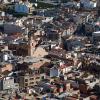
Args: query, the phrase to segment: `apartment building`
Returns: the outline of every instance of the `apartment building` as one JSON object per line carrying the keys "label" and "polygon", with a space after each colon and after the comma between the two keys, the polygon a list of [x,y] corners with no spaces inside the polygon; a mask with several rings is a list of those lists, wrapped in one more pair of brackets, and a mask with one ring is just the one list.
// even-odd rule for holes
{"label": "apartment building", "polygon": [[18,77],[19,85],[22,89],[22,86],[24,88],[31,87],[35,85],[43,79],[45,79],[45,74],[44,73],[42,74],[27,74],[23,76],[20,76]]}

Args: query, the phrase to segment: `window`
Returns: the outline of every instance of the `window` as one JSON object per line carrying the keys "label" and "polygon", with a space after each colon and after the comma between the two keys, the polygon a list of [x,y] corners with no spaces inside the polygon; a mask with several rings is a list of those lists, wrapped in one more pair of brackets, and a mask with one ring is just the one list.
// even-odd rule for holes
{"label": "window", "polygon": [[30,80],[34,80],[34,78],[30,78]]}
{"label": "window", "polygon": [[34,84],[34,82],[30,82],[30,84]]}
{"label": "window", "polygon": [[36,77],[36,79],[40,79],[40,77]]}
{"label": "window", "polygon": [[32,45],[33,46],[34,46],[33,42]]}
{"label": "window", "polygon": [[25,82],[28,82],[28,79],[25,79]]}
{"label": "window", "polygon": [[38,84],[38,81],[36,81],[36,84]]}
{"label": "window", "polygon": [[15,85],[15,87],[18,87],[18,85]]}
{"label": "window", "polygon": [[44,76],[42,76],[41,78],[43,81],[44,77]]}
{"label": "window", "polygon": [[25,83],[25,86],[28,86],[28,83]]}

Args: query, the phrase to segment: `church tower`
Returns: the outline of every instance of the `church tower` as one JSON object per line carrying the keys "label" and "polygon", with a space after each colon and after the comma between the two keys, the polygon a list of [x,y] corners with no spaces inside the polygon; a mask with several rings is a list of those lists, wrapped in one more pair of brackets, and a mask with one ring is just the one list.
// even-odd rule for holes
{"label": "church tower", "polygon": [[33,53],[35,49],[36,43],[36,42],[33,37],[34,36],[30,36],[29,38],[28,49],[28,56],[33,56]]}

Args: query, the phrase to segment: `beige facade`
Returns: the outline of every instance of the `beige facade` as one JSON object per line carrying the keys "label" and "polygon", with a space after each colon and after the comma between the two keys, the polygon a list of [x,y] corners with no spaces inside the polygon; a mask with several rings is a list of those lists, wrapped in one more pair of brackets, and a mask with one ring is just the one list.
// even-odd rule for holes
{"label": "beige facade", "polygon": [[12,71],[13,67],[12,64],[7,64],[3,65],[0,69],[1,74],[2,73],[6,71]]}
{"label": "beige facade", "polygon": [[35,85],[43,79],[45,78],[45,74],[34,74],[30,75],[28,74],[24,76],[20,76],[19,79],[19,86],[24,88],[31,87]]}
{"label": "beige facade", "polygon": [[40,69],[41,67],[42,66],[49,63],[51,61],[47,60],[43,60],[39,61],[35,63],[34,63],[28,67],[33,70],[35,68],[36,69]]}
{"label": "beige facade", "polygon": [[46,50],[41,47],[38,47],[34,53],[33,54],[34,57],[45,57],[43,56],[48,55],[48,52],[44,51]]}

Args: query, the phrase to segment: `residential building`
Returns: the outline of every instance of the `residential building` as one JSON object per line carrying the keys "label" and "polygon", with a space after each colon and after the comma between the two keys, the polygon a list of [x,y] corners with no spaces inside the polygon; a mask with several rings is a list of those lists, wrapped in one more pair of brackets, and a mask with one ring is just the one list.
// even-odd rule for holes
{"label": "residential building", "polygon": [[0,79],[0,90],[9,90],[10,89],[15,90],[19,89],[19,84],[14,82],[14,78],[12,77],[8,77]]}
{"label": "residential building", "polygon": [[33,87],[35,85],[37,85],[37,83],[44,79],[45,79],[46,75],[45,77],[45,74],[41,74],[37,73],[38,74],[27,74],[23,76],[19,76],[16,80],[18,81],[19,85],[20,88],[24,88]]}
{"label": "residential building", "polygon": [[96,31],[98,32],[94,32],[92,35],[93,40],[94,44],[95,42],[99,42],[100,40],[100,31]]}
{"label": "residential building", "polygon": [[11,72],[13,69],[13,65],[9,63],[2,62],[1,65],[0,69],[0,73],[4,73],[6,71]]}

